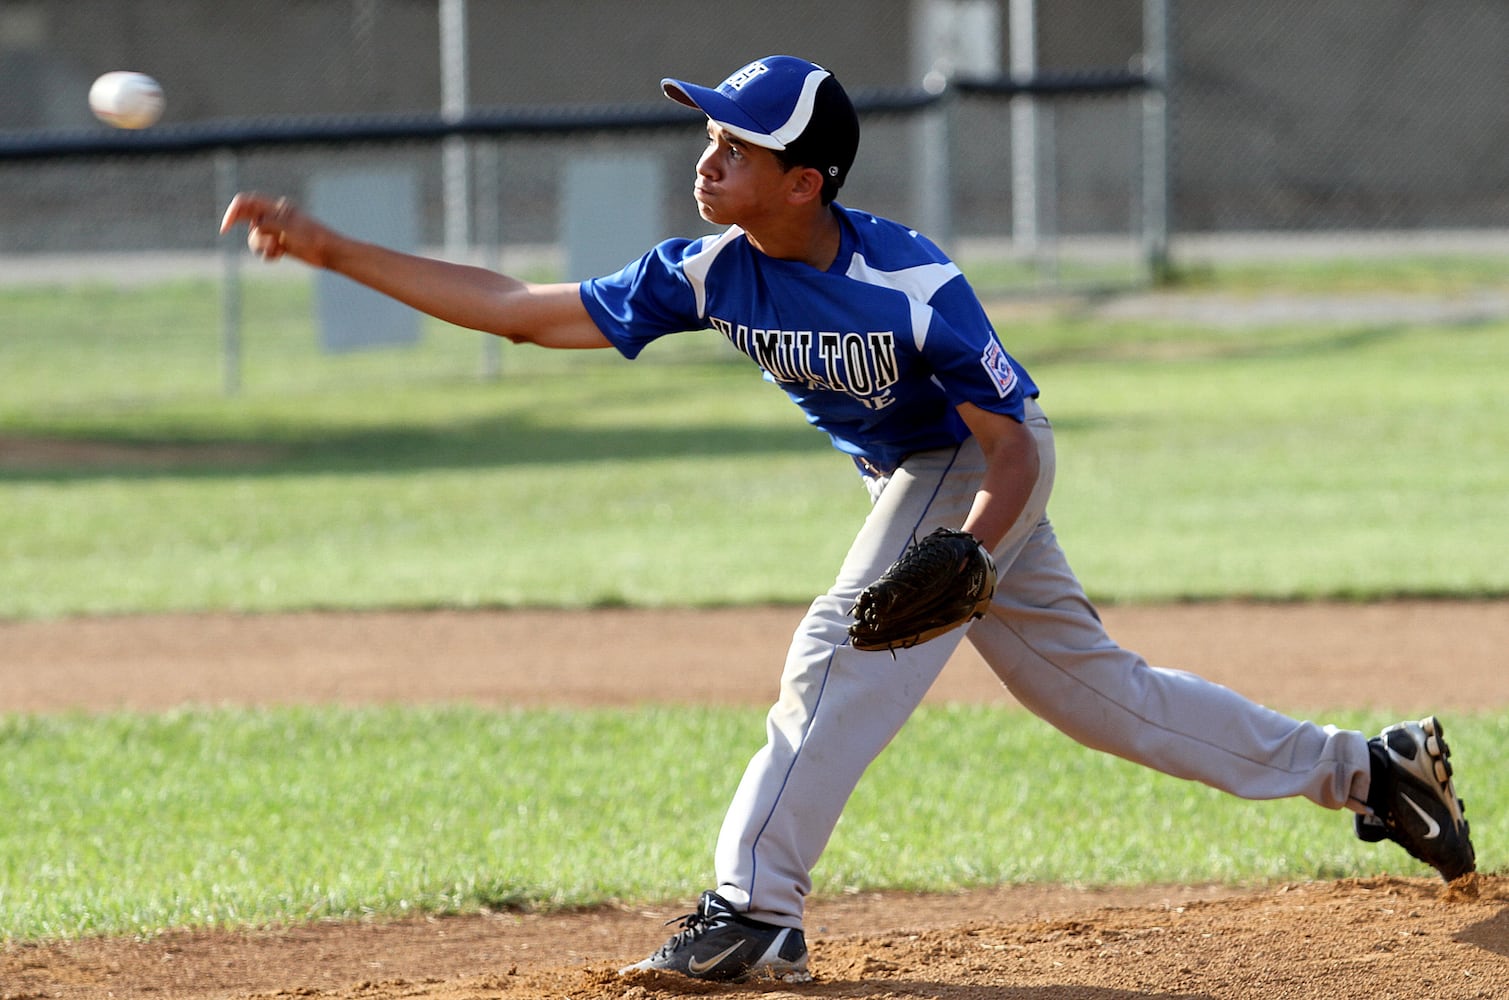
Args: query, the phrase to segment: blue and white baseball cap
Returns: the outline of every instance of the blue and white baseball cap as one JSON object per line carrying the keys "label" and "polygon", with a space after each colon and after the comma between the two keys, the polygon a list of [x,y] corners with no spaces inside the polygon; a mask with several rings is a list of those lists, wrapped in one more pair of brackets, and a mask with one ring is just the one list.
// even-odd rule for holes
{"label": "blue and white baseball cap", "polygon": [[845,91],[831,73],[817,64],[793,56],[777,55],[757,59],[728,76],[716,89],[667,78],[660,81],[667,98],[697,109],[733,135],[754,145],[783,152],[788,160],[818,169],[836,185],[841,185],[853,163],[859,140],[858,117]]}

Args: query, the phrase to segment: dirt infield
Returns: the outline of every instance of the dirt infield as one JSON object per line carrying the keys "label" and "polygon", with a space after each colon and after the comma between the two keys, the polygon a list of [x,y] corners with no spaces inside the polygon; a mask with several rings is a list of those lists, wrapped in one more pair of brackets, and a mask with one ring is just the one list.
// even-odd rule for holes
{"label": "dirt infield", "polygon": [[[715,986],[647,975],[620,978],[612,970],[657,946],[689,901],[646,909],[610,908],[560,915],[504,913],[455,918],[357,922],[12,946],[0,950],[0,1000],[115,997],[168,998],[330,997],[357,1000],[571,997],[638,1000],[693,994],[987,1000],[1119,1000],[1136,997],[1509,998],[1509,880],[1498,873],[1467,878],[1449,888],[1432,879],[1391,877],[1403,855],[1384,847],[1377,878],[1260,887],[1162,886],[1113,891],[1054,886],[992,889],[950,896],[865,895],[813,899],[807,916],[815,983]],[[23,711],[158,709],[180,704],[459,701],[501,704],[765,703],[773,695],[781,651],[800,612],[771,607],[754,611],[549,612],[167,617],[0,624],[0,706]],[[1159,663],[1193,670],[1296,713],[1346,706],[1410,713],[1472,711],[1509,701],[1501,651],[1509,645],[1509,604],[1403,602],[1362,606],[1232,604],[1107,610],[1111,633]],[[960,652],[929,699],[1011,703],[971,653]],[[1495,867],[1488,817],[1472,813],[1484,867]]]}

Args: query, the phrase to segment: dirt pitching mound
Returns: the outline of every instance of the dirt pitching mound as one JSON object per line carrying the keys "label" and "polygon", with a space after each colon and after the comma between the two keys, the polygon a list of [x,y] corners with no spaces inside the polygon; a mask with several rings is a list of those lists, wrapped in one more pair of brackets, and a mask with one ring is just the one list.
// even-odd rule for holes
{"label": "dirt pitching mound", "polygon": [[355,1000],[475,1000],[479,998],[637,1000],[686,996],[933,997],[948,1000],[1127,1000],[1134,997],[1371,1000],[1384,997],[1493,998],[1509,995],[1509,880],[1469,875],[1449,888],[1433,880],[1389,878],[1291,884],[1254,891],[1185,887],[1096,892],[1040,887],[989,890],[956,896],[872,895],[815,901],[808,916],[813,983],[704,984],[657,974],[617,975],[618,965],[656,948],[672,911],[607,909],[553,916],[504,914],[395,922],[327,924],[277,930],[170,934],[148,941],[114,939],[12,947],[0,959],[0,996],[7,998],[136,998],[325,997]]}
{"label": "dirt pitching mound", "polygon": [[[954,895],[868,894],[811,900],[807,922],[815,982],[715,985],[649,974],[620,977],[615,970],[656,948],[691,901],[655,907],[608,907],[566,914],[497,913],[448,918],[347,922],[5,946],[0,953],[0,999],[327,997],[363,1000],[566,997],[637,1000],[687,995],[944,998],[948,1000],[1125,1000],[1132,998],[1509,998],[1509,882],[1500,869],[1446,886],[1434,879],[1389,877],[1405,856],[1384,845],[1377,878],[1255,887],[1161,886],[1111,890],[1050,886],[1002,887]],[[800,612],[774,607],[755,611],[207,616],[0,624],[0,704],[22,711],[158,709],[186,703],[414,702],[466,699],[501,704],[631,704],[644,701],[762,703],[773,697],[780,654]],[[1107,610],[1110,632],[1157,663],[1195,670],[1269,704],[1295,711],[1352,706],[1417,714],[1475,711],[1505,703],[1501,652],[1509,642],[1509,608],[1501,603],[1397,603],[1362,606],[1221,605]],[[967,650],[947,667],[929,699],[1011,701]],[[1481,864],[1494,867],[1492,818],[1472,813]]]}

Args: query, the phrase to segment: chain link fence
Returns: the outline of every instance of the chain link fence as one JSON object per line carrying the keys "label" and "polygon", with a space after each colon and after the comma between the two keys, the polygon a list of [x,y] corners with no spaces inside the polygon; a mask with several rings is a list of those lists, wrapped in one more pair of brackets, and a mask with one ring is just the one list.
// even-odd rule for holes
{"label": "chain link fence", "polygon": [[[165,125],[376,113],[432,113],[441,107],[444,52],[438,3],[407,0],[268,0],[217,11],[212,23],[199,3],[147,0],[128,5],[82,0],[66,4],[12,0],[0,5],[0,45],[6,52],[0,130],[95,128],[82,101],[91,78],[103,69],[133,66],[158,76],[169,95]],[[833,67],[853,93],[918,87],[932,65],[919,38],[926,9],[951,6],[989,10],[995,66],[964,66],[975,75],[1004,72],[1005,6],[990,0],[841,0],[822,9],[788,0],[720,7],[718,31],[709,33],[705,5],[681,2],[636,3],[632,18],[621,3],[476,0],[467,6],[467,103],[474,108],[640,105],[661,101],[657,80],[664,74],[712,82],[754,55],[795,49]],[[0,165],[0,254],[205,249],[213,247],[214,167],[209,156]],[[966,238],[996,238],[1011,231],[1008,101],[973,96],[955,101],[947,150],[920,150],[915,115],[866,116],[860,163],[843,195],[847,203],[918,223],[918,163],[929,154],[949,156],[947,228]],[[689,193],[701,130],[690,118],[685,133],[623,138],[615,133],[471,143],[500,170],[496,202],[472,213],[473,227],[494,223],[507,243],[550,244],[560,239],[563,163],[630,144],[634,155],[654,157],[666,172],[665,232],[700,229]],[[1057,179],[1057,231],[1131,237],[1138,170],[1136,95],[1065,100],[1050,105],[1056,146],[1069,171],[1045,161],[1042,172]],[[297,194],[315,170],[399,160],[419,173],[426,243],[444,243],[442,158],[437,142],[418,148],[361,146],[252,154],[240,173],[248,184]],[[1130,14],[1133,34],[1104,66],[1122,70],[1140,49],[1137,0],[1101,0]],[[473,163],[471,197],[480,197]]]}
{"label": "chain link fence", "polygon": [[[1509,6],[1492,0],[1287,0],[1255,6],[1231,0],[1173,0],[1173,221],[1177,234],[1504,228],[1509,215],[1498,164],[1509,133],[1509,65],[1500,56],[1509,31]],[[0,132],[94,127],[82,100],[93,75],[122,65],[157,72],[170,95],[167,123],[379,112],[432,112],[439,108],[442,41],[436,0],[268,0],[231,6],[176,0],[7,0],[0,4]],[[836,67],[852,90],[917,86],[927,70],[919,62],[919,2],[851,0],[815,7],[792,2],[724,5],[712,31],[703,4],[669,0],[625,6],[607,1],[472,0],[468,9],[469,102],[480,107],[656,102],[660,74],[713,80],[754,53],[798,49]],[[0,253],[207,248],[204,206],[214,201],[213,172],[205,159],[183,159],[0,167]],[[1135,100],[1061,99],[1047,105],[1053,134],[1043,173],[1054,181],[1050,228],[1065,236],[1130,233],[1139,165]],[[1003,236],[1012,230],[1005,101],[961,101],[954,132],[951,194],[960,236]],[[1143,53],[1142,0],[1038,0],[1037,49],[1041,69],[1125,68]],[[845,200],[906,219],[915,216],[917,155],[902,121],[868,122],[861,162]],[[562,144],[532,141],[507,149],[501,214],[525,242],[551,241]],[[656,140],[668,171],[681,171],[666,225],[679,231],[690,223],[686,185],[698,139],[695,126],[685,140]],[[269,165],[264,182],[281,187],[301,180],[309,160],[293,156],[285,169]],[[439,236],[434,164],[423,166],[428,234]],[[1010,0],[997,0],[996,59],[1004,73]],[[378,151],[330,150],[331,158],[421,157],[434,151]],[[614,144],[606,135],[579,140],[585,148]]]}
{"label": "chain link fence", "polygon": [[1509,111],[1502,99],[1509,77],[1502,50],[1509,33],[1509,5],[1488,0],[1328,0],[1283,0],[1257,5],[1213,0],[1175,5],[1174,225],[1188,247],[1250,240],[1255,235],[1299,253],[1308,244],[1380,251],[1453,245],[1509,251],[1509,200],[1502,183],[1502,151],[1509,140]]}
{"label": "chain link fence", "polygon": [[[1425,233],[1495,245],[1509,218],[1497,167],[1509,127],[1504,105],[1509,6],[1489,0],[1287,0],[1256,6],[1231,0],[1172,0],[1169,207],[1174,265],[1235,247],[1301,246],[1308,240],[1379,249],[1418,246]],[[164,127],[375,114],[434,114],[441,106],[447,43],[441,24],[448,0],[270,0],[228,5],[176,0],[0,0],[0,140],[101,131],[84,106],[90,80],[107,69],[135,68],[159,77],[169,97]],[[709,6],[689,0],[475,0],[465,5],[467,105],[477,108],[664,105],[657,82],[664,75],[712,82],[757,54],[793,50],[832,67],[856,95],[919,87],[928,74],[1006,74],[1013,0],[836,0],[820,6],[787,0]],[[1142,92],[1037,99],[1037,240],[1025,248],[1013,202],[1011,98],[956,90],[946,103],[941,131],[922,111],[866,114],[859,164],[843,194],[844,202],[917,225],[947,244],[988,292],[1145,284],[1146,128]],[[470,138],[465,145],[468,247],[458,250],[447,214],[446,156],[439,141],[344,143],[242,150],[234,161],[235,184],[305,198],[318,178],[358,170],[398,170],[414,178],[419,243],[431,252],[465,253],[537,277],[572,277],[565,236],[574,165],[614,159],[653,167],[658,237],[704,232],[689,195],[701,128],[690,118],[685,129]],[[226,269],[215,230],[226,193],[226,157],[210,151],[179,155],[0,161],[0,285],[197,277],[214,286]],[[1150,0],[1038,0],[1034,57],[1040,72],[1143,69]]]}

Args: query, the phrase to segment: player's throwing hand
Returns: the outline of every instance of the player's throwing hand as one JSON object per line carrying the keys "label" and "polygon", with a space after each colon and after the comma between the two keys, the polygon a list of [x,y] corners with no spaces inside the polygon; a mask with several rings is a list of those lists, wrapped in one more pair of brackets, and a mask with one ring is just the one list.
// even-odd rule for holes
{"label": "player's throwing hand", "polygon": [[265,260],[275,261],[287,254],[316,266],[323,266],[323,256],[329,233],[326,228],[299,210],[286,198],[278,198],[247,192],[236,195],[228,207],[219,230],[223,234],[239,223],[248,223],[248,247]]}

